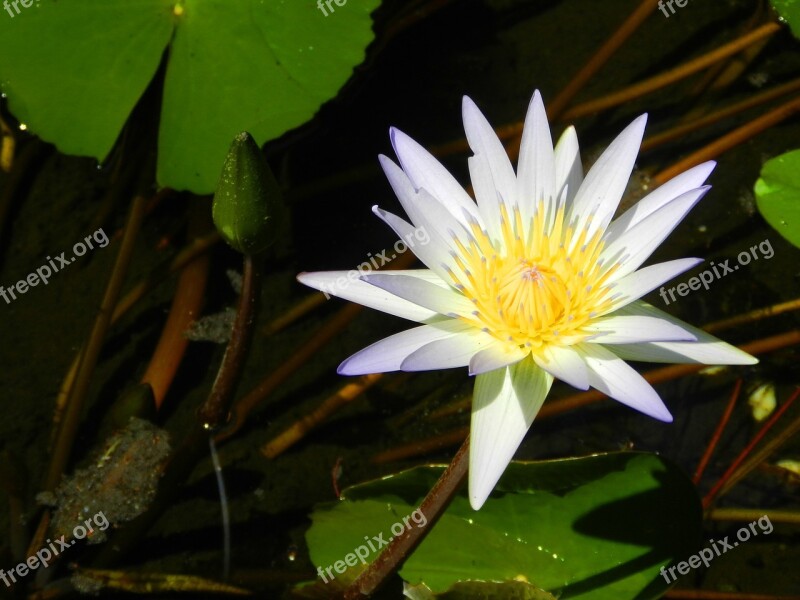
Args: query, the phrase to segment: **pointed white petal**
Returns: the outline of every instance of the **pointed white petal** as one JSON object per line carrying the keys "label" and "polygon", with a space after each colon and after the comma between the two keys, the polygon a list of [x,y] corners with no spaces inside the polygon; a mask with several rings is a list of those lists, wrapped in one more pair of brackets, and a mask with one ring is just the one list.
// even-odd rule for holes
{"label": "pointed white petal", "polygon": [[701,187],[716,165],[715,161],[708,161],[692,168],[680,174],[663,184],[647,195],[610,224],[605,235],[606,243],[611,243],[624,233],[643,219],[674,199],[687,192]]}
{"label": "pointed white petal", "polygon": [[417,227],[422,226],[416,198],[418,192],[405,172],[393,161],[388,157],[384,155],[379,155],[379,162],[392,188],[412,223]]}
{"label": "pointed white petal", "polygon": [[601,254],[601,258],[609,268],[613,263],[619,265],[609,280],[616,281],[636,270],[652,253],[675,228],[683,218],[702,197],[708,191],[709,187],[704,187],[686,193],[652,213],[627,231],[606,247]]}
{"label": "pointed white petal", "polygon": [[581,352],[588,367],[589,381],[592,386],[610,397],[649,416],[665,422],[672,422],[672,416],[657,393],[639,373],[607,349],[598,344],[588,343],[576,344],[576,351]]}
{"label": "pointed white petal", "polygon": [[552,377],[535,365],[531,359],[525,359],[513,365],[477,376],[474,391],[470,438],[469,477],[469,497],[472,508],[478,510],[484,503],[512,458],[545,399],[552,383]]}
{"label": "pointed white petal", "polygon": [[614,282],[611,286],[613,300],[609,308],[604,314],[612,313],[631,302],[636,300],[680,274],[703,262],[701,258],[684,258],[651,265],[638,270]]}
{"label": "pointed white petal", "polygon": [[546,346],[539,355],[534,354],[533,357],[537,365],[558,379],[578,389],[586,390],[590,387],[587,367],[580,354],[568,346]]}
{"label": "pointed white petal", "polygon": [[473,356],[484,348],[485,348],[498,342],[494,337],[476,328],[472,328],[456,336],[445,338],[428,343],[408,355],[399,368],[404,371],[423,371],[467,366]]}
{"label": "pointed white petal", "polygon": [[418,305],[449,317],[468,315],[475,311],[475,305],[460,293],[451,288],[448,289],[413,276],[392,274],[375,273],[363,276],[362,280],[383,289],[392,294]]}
{"label": "pointed white petal", "polygon": [[[426,235],[429,243],[433,242],[434,247],[445,251],[449,254],[456,250],[457,246],[454,242],[454,237],[458,237],[462,245],[468,246],[471,235],[465,228],[463,224],[474,222],[482,229],[481,223],[473,220],[469,214],[463,214],[460,220],[455,218],[441,202],[424,189],[416,189],[404,171],[388,158],[380,155],[379,161],[394,191],[415,227]],[[418,236],[414,241],[420,240]]]}
{"label": "pointed white petal", "polygon": [[492,240],[500,242],[500,217],[499,202],[505,201],[510,207],[517,203],[517,179],[505,149],[487,120],[472,100],[465,96],[462,103],[462,112],[465,131],[468,142],[474,154],[469,160],[470,175],[480,213],[485,223]]}
{"label": "pointed white petal", "polygon": [[450,278],[446,270],[451,267],[452,259],[449,247],[438,240],[429,232],[415,227],[400,217],[382,209],[374,205],[371,211],[393,229],[401,240],[419,239],[417,236],[419,232],[428,233],[428,243],[415,244],[412,250],[415,255],[444,281],[449,281]]}
{"label": "pointed white petal", "polygon": [[469,362],[469,375],[478,375],[508,366],[518,362],[530,354],[530,350],[522,349],[516,346],[511,347],[507,344],[498,341],[475,354]]}
{"label": "pointed white petal", "polygon": [[297,277],[298,281],[331,296],[335,296],[378,310],[403,318],[418,322],[431,322],[435,320],[441,320],[441,316],[435,312],[398,297],[377,287],[359,280],[360,273],[355,270],[350,271],[308,272],[300,273]]}
{"label": "pointed white petal", "polygon": [[591,168],[576,195],[573,203],[569,221],[577,220],[576,231],[587,228],[589,233],[588,238],[597,231],[604,231],[614,214],[626,188],[638,153],[647,118],[644,113],[623,130],[601,155]]}
{"label": "pointed white petal", "polygon": [[[414,277],[446,289],[451,289],[451,286],[444,281],[433,271],[429,269],[407,269],[405,270],[390,270],[380,271],[381,275],[394,276],[405,276]],[[365,274],[369,274],[368,270]]]}
{"label": "pointed white petal", "polygon": [[477,200],[479,212],[484,223],[490,240],[495,248],[504,249],[501,227],[500,208],[503,198],[497,191],[494,177],[489,163],[484,156],[473,156],[467,159],[473,189]]}
{"label": "pointed white petal", "polygon": [[518,163],[518,185],[517,189],[518,201],[523,224],[527,226],[539,202],[543,201],[545,213],[551,220],[556,197],[555,164],[553,145],[548,121],[541,95],[537,89],[531,100],[525,120]]}
{"label": "pointed white petal", "polygon": [[696,336],[697,342],[655,342],[613,346],[608,349],[625,360],[631,360],[664,363],[695,363],[713,365],[747,365],[756,364],[759,360],[745,352],[642,301],[637,301],[620,309],[617,314],[642,315],[651,316],[671,321]]}
{"label": "pointed white petal", "polygon": [[696,341],[697,337],[675,323],[657,317],[625,315],[615,313],[614,315],[599,318],[584,327],[585,330],[598,336],[590,340],[594,343],[605,344],[626,344],[653,341]]}
{"label": "pointed white petal", "polygon": [[463,214],[465,210],[477,220],[479,220],[476,204],[452,175],[438,160],[419,144],[411,138],[396,128],[391,128],[390,133],[391,141],[403,169],[417,189],[423,188],[438,200],[451,214],[454,218],[460,221],[464,220]]}
{"label": "pointed white petal", "polygon": [[566,185],[568,189],[566,200],[567,204],[571,204],[583,181],[583,169],[580,155],[577,135],[574,126],[569,126],[562,134],[554,149],[555,161],[555,189],[558,198]]}
{"label": "pointed white petal", "polygon": [[400,370],[402,363],[408,355],[428,343],[460,334],[470,329],[470,325],[454,320],[448,320],[403,331],[383,339],[361,350],[342,362],[337,371],[340,375],[357,375],[395,371]]}

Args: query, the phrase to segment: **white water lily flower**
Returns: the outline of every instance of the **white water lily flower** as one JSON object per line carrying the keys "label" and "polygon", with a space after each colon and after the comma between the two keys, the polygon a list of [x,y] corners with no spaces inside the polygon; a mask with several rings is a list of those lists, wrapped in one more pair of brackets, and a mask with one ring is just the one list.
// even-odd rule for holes
{"label": "white water lily flower", "polygon": [[516,174],[495,132],[471,99],[463,98],[463,122],[473,154],[468,165],[477,203],[433,156],[401,131],[391,129],[391,140],[401,166],[382,155],[379,160],[399,200],[414,225],[375,206],[372,210],[404,240],[429,240],[412,250],[428,269],[380,272],[349,280],[345,271],[302,273],[297,278],[306,285],[424,325],[391,336],[365,348],[340,364],[339,373],[349,375],[396,371],[418,371],[467,366],[476,379],[473,399],[468,492],[473,509],[481,507],[518,448],[548,393],[554,377],[584,391],[591,386],[622,403],[664,422],[673,419],[655,390],[624,360],[716,364],[754,364],[755,358],[639,300],[644,295],[702,261],[691,257],[639,268],[710,187],[702,185],[716,164],[707,162],[676,176],[612,221],[635,162],[647,116],[638,117],[610,145],[584,177],[575,130],[568,127],[554,149],[542,100],[537,90],[527,113]]}

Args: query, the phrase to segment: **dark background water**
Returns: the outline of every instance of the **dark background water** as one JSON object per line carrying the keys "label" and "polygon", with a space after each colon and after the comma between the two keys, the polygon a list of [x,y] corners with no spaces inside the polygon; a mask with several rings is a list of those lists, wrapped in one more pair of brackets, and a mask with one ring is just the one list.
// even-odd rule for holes
{"label": "dark background water", "polygon": [[[342,92],[309,124],[266,147],[287,194],[294,222],[285,244],[268,261],[260,321],[263,325],[309,293],[293,280],[298,271],[350,269],[394,243],[394,236],[370,211],[374,203],[399,214],[400,207],[377,167],[377,153],[392,154],[387,129],[395,125],[427,147],[461,138],[461,95],[471,96],[495,126],[521,120],[534,88],[550,101],[638,2],[458,0],[387,39],[383,36],[403,3],[387,2],[375,16],[379,42]],[[374,466],[369,459],[383,449],[469,423],[468,411],[435,422],[422,419],[397,427],[395,417],[433,393],[432,408],[468,393],[471,383],[463,370],[388,378],[280,458],[267,462],[257,448],[343,384],[334,367],[346,356],[386,334],[406,328],[404,321],[372,311],[366,311],[273,394],[238,437],[221,448],[231,502],[235,567],[242,581],[301,577],[312,572],[302,540],[313,503],[334,498],[330,472],[338,456],[343,460],[342,486],[425,461],[447,462],[453,450],[445,450],[418,460]],[[0,304],[1,447],[13,450],[27,470],[33,493],[45,464],[53,400],[65,371],[92,323],[115,251],[114,245],[91,253],[11,305]],[[800,253],[763,222],[755,210],[752,188],[764,160],[798,146],[800,122],[794,117],[724,154],[710,180],[714,188],[649,261],[653,262],[687,256],[724,260],[768,238],[776,254],[668,306],[670,313],[698,324],[797,297]],[[535,424],[517,457],[542,458],[629,448],[661,452],[692,472],[723,409],[735,376],[744,375],[747,386],[764,380],[776,381],[780,401],[798,381],[797,351],[770,354],[760,365],[714,376],[692,376],[657,387],[677,419],[667,426],[610,402]],[[90,232],[109,174],[88,160],[52,153],[43,158],[15,206],[3,241],[0,283],[10,284]],[[595,98],[674,66],[730,40],[757,7],[754,1],[692,2],[668,19],[657,11],[589,83],[576,100]],[[199,465],[186,491],[127,563],[175,572],[218,573],[220,560],[219,504],[208,460]],[[97,422],[116,394],[137,381],[163,324],[174,283],[161,287],[112,330],[90,392],[90,406],[76,449],[83,455],[96,443]],[[798,592],[792,573],[798,559],[797,529],[784,528],[719,559],[700,584],[725,590],[744,589],[766,593]],[[650,112],[648,134],[667,128],[696,105],[685,95],[697,78],[576,123],[586,162],[639,113]],[[194,411],[210,387],[222,352],[218,346],[201,342],[191,346],[160,420],[176,436],[194,423]],[[789,79],[800,71],[796,42],[784,32],[774,37],[742,77],[713,102],[730,102]],[[245,392],[276,366],[343,303],[332,299],[313,315],[269,339],[257,337],[240,390]],[[174,228],[187,203],[205,200],[179,197],[149,218],[140,236],[130,281],[137,281],[162,256],[157,241]],[[759,472],[724,500],[729,505],[771,508],[798,507],[798,486]],[[727,121],[641,157],[639,180],[764,110],[754,109],[734,121]],[[700,488],[706,490],[757,428],[741,403]],[[216,248],[205,312],[216,312],[236,301],[224,269],[238,268],[235,254]],[[740,343],[795,328],[799,318],[791,315],[722,334],[727,341]],[[445,157],[443,161],[466,184],[466,154]],[[126,209],[122,203],[103,225],[109,233],[122,223]],[[799,458],[797,440],[781,456]],[[569,387],[556,385],[552,396],[569,395]],[[0,532],[8,526],[5,510],[0,513]],[[709,528],[709,535],[725,529],[725,524]],[[648,299],[663,308],[657,294]],[[554,138],[565,124],[554,124]]]}

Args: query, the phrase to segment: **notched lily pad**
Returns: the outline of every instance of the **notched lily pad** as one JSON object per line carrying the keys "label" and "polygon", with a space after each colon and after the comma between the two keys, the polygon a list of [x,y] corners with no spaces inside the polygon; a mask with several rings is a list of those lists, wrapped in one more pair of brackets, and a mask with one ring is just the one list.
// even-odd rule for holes
{"label": "notched lily pad", "polygon": [[167,62],[159,136],[157,177],[160,184],[203,194],[213,192],[230,140],[240,131],[250,131],[259,145],[309,120],[323,103],[334,96],[363,59],[366,47],[373,39],[371,14],[381,0],[361,0],[347,3],[326,16],[311,1],[259,0],[56,0],[39,0],[13,17],[4,14],[0,21],[0,91],[7,95],[10,110],[29,129],[67,154],[89,155],[104,161],[132,110],[156,72],[163,57]]}
{"label": "notched lily pad", "polygon": [[[511,464],[482,510],[473,511],[464,492],[458,495],[422,544],[406,561],[399,575],[411,585],[425,584],[434,594],[443,594],[460,582],[475,581],[496,582],[523,581],[560,598],[583,598],[597,600],[643,599],[660,597],[668,586],[659,574],[660,568],[690,556],[701,544],[702,509],[695,488],[682,471],[661,457],[643,453],[615,453],[573,459]],[[314,511],[307,539],[313,563],[323,570],[380,536],[387,540],[401,528],[422,526],[424,515],[412,518],[422,498],[444,468],[428,465],[346,489],[340,502],[320,506]],[[379,550],[367,552],[366,563],[375,559]]]}

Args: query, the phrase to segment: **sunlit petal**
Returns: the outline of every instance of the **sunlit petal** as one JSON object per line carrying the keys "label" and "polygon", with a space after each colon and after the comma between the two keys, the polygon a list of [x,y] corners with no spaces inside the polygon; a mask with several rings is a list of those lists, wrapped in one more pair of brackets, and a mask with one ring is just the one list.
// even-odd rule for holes
{"label": "sunlit petal", "polygon": [[543,403],[554,379],[528,359],[515,364],[477,376],[474,390],[470,437],[469,478],[469,496],[472,507],[477,510],[483,505],[519,446]]}

